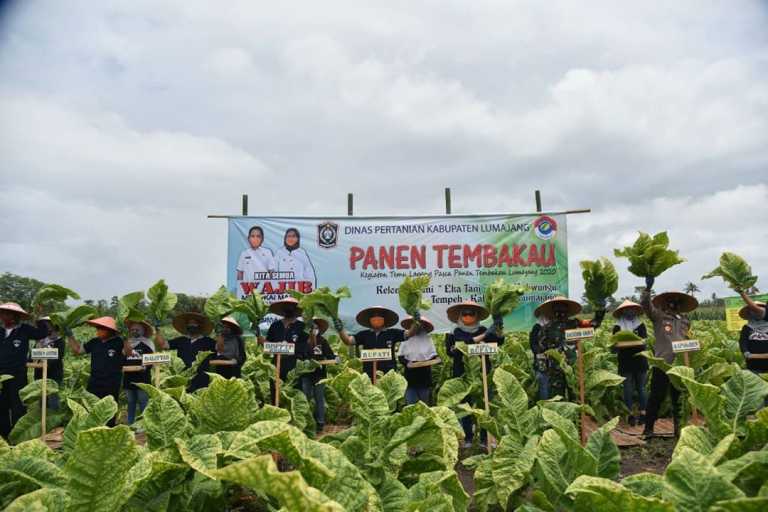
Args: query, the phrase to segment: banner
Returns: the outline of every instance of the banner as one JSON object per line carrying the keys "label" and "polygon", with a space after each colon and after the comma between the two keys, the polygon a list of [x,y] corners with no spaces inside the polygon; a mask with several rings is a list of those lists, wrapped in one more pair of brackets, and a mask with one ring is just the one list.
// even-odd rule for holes
{"label": "banner", "polygon": [[257,289],[269,303],[285,297],[287,288],[307,293],[318,287],[349,287],[353,298],[342,300],[340,316],[351,333],[359,328],[354,319],[359,310],[376,305],[385,306],[405,316],[399,305],[398,286],[406,276],[430,275],[431,281],[427,296],[434,306],[424,314],[435,323],[436,331],[446,332],[454,328],[446,316],[446,308],[455,303],[470,299],[483,304],[485,287],[500,277],[512,283],[529,287],[518,309],[505,319],[505,327],[510,330],[528,330],[534,322],[533,311],[538,304],[557,295],[568,295],[567,231],[565,215],[494,216],[375,217],[296,218],[282,217],[234,217],[229,219],[227,287],[240,298]]}
{"label": "banner", "polygon": [[[726,327],[727,331],[740,331],[741,329],[747,322],[739,316],[740,309],[746,305],[743,300],[739,295],[734,297],[728,297],[724,299],[725,303]],[[764,294],[760,295],[750,295],[754,301],[768,302],[768,294]]]}

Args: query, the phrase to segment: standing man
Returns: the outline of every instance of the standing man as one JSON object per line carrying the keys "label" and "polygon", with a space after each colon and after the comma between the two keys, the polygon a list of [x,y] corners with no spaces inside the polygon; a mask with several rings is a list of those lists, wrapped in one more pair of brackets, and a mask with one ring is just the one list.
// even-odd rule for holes
{"label": "standing man", "polygon": [[48,333],[47,329],[42,322],[38,322],[36,327],[20,322],[30,316],[27,312],[16,303],[9,302],[0,305],[0,320],[2,324],[0,331],[0,375],[5,374],[10,375],[14,378],[0,383],[0,436],[7,439],[11,431],[20,417],[26,413],[26,409],[19,396],[19,392],[27,383],[27,370],[26,365],[28,357],[30,339],[38,340],[44,338]]}
{"label": "standing man", "polygon": [[[651,290],[655,280],[653,277],[646,277],[646,289],[642,294],[641,303],[646,314],[652,323],[655,337],[654,350],[654,356],[663,359],[668,364],[672,364],[675,358],[675,354],[672,348],[672,342],[688,339],[690,327],[690,320],[684,315],[698,308],[698,301],[693,297],[687,294],[679,292],[666,292],[658,295],[651,299]],[[679,411],[679,400],[680,392],[671,384],[668,375],[662,370],[654,366],[652,371],[651,386],[643,435],[645,437],[653,436],[655,423],[659,409],[665,397],[669,394],[671,399],[674,429],[674,437],[679,437],[680,426]]]}
{"label": "standing man", "polygon": [[213,331],[213,324],[206,316],[193,312],[187,312],[175,316],[173,320],[173,326],[182,335],[173,339],[168,342],[158,333],[156,340],[160,349],[170,348],[176,351],[178,357],[182,359],[187,369],[192,366],[200,352],[212,352],[199,366],[196,374],[191,380],[186,391],[191,393],[201,388],[209,386],[209,377],[206,373],[209,369],[209,360],[214,357],[216,349],[216,342],[208,336]]}
{"label": "standing man", "polygon": [[[279,377],[281,381],[286,381],[289,372],[295,368],[297,359],[307,359],[315,347],[310,346],[309,336],[305,329],[305,323],[298,319],[302,312],[296,299],[290,297],[273,303],[269,307],[270,312],[283,318],[273,322],[269,327],[266,338],[259,338],[260,343],[266,341],[274,343],[281,342],[289,343],[294,345],[294,354],[284,354],[280,356],[280,370]],[[271,382],[272,403],[276,403],[276,390],[275,383]],[[272,359],[275,364],[277,360],[276,354]]]}

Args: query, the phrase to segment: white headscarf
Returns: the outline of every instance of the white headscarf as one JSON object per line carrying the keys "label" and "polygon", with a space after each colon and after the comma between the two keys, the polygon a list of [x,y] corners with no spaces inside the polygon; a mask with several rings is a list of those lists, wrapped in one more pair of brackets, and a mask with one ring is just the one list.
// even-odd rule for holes
{"label": "white headscarf", "polygon": [[420,333],[407,339],[399,345],[398,355],[403,357],[410,362],[427,361],[437,357],[437,354],[431,336],[421,331]]}
{"label": "white headscarf", "polygon": [[768,337],[768,321],[764,319],[755,319],[756,314],[750,314],[750,318],[747,325],[754,331]]}
{"label": "white headscarf", "polygon": [[151,348],[154,353],[155,349],[154,342],[150,339],[145,337],[141,337],[135,338],[131,337],[133,338],[129,338],[129,342],[132,349],[135,349],[139,344],[143,343]]}
{"label": "white headscarf", "polygon": [[626,314],[621,314],[617,320],[617,324],[622,331],[628,331],[633,332],[636,328],[640,326],[642,322],[637,315],[630,315]]}

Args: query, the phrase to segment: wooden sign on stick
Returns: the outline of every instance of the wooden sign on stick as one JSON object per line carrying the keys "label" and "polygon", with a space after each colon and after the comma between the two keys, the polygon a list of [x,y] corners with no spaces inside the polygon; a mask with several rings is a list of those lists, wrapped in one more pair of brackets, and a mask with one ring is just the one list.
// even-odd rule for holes
{"label": "wooden sign on stick", "polygon": [[42,367],[41,412],[41,440],[44,441],[46,433],[47,397],[47,386],[48,364],[48,360],[57,360],[59,357],[59,351],[55,348],[32,348],[31,353],[32,359],[41,360]]}

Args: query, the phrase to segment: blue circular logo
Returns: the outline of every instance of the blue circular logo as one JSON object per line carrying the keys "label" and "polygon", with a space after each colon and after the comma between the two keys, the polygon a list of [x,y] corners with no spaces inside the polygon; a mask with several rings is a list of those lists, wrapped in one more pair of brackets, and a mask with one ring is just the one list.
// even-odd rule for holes
{"label": "blue circular logo", "polygon": [[557,231],[557,222],[552,218],[548,216],[541,216],[533,222],[534,232],[537,237],[544,240],[548,240],[554,237]]}

